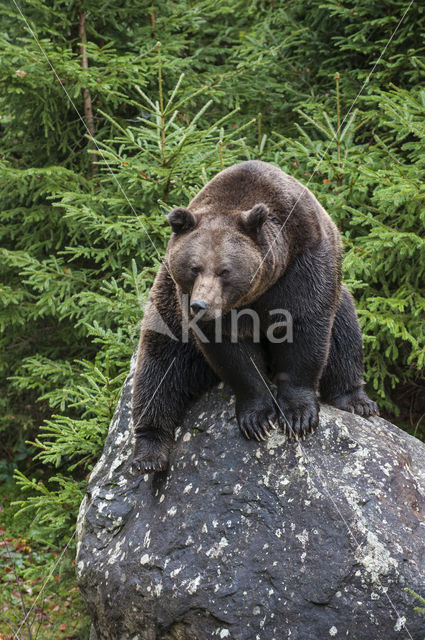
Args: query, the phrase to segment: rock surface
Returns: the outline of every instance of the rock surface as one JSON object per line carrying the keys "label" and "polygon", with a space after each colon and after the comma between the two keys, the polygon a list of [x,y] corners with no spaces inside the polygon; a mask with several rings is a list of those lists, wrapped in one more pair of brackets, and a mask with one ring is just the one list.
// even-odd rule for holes
{"label": "rock surface", "polygon": [[178,434],[168,473],[135,477],[130,474],[131,428],[130,420],[131,374],[124,387],[101,458],[91,475],[87,496],[81,506],[78,525],[77,573],[79,584],[93,621],[92,637],[98,640],[285,640],[322,640],[328,638],[359,640],[425,640],[425,616],[412,610],[416,601],[403,590],[407,586],[425,595],[425,445],[379,417],[370,421],[322,405],[319,430],[303,443],[286,442],[277,430],[265,444],[241,438],[234,417],[234,406],[229,391],[217,388],[199,401],[188,414]]}

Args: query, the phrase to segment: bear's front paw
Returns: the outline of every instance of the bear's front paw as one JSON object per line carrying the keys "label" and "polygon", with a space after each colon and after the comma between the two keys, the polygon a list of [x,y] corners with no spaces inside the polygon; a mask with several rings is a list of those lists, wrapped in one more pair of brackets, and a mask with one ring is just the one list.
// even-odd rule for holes
{"label": "bear's front paw", "polygon": [[278,412],[273,398],[270,396],[251,400],[237,398],[236,403],[236,415],[239,427],[243,435],[248,439],[255,439],[258,441],[265,441],[270,435],[270,430],[275,429],[278,424]]}
{"label": "bear's front paw", "polygon": [[131,466],[132,473],[137,474],[142,474],[154,472],[163,471],[167,469],[170,449],[170,445],[157,440],[145,438],[137,438]]}
{"label": "bear's front paw", "polygon": [[359,388],[338,396],[330,401],[331,404],[340,409],[346,411],[365,417],[370,417],[374,415],[379,415],[378,405],[368,397],[362,388]]}
{"label": "bear's front paw", "polygon": [[277,400],[281,409],[280,418],[280,423],[284,432],[290,439],[294,438],[297,442],[300,436],[304,440],[308,433],[313,433],[317,427],[319,416],[319,406],[314,392],[310,389],[293,387],[286,387],[285,390],[278,391]]}

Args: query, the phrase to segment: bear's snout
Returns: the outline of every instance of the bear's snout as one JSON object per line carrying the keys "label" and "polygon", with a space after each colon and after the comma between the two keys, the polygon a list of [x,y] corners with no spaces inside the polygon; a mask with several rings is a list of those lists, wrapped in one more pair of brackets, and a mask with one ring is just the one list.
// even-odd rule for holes
{"label": "bear's snout", "polygon": [[191,304],[191,309],[194,314],[196,314],[202,311],[205,312],[208,310],[209,305],[204,301],[198,300],[194,300]]}
{"label": "bear's snout", "polygon": [[220,278],[216,277],[214,273],[203,273],[198,276],[195,281],[192,290],[190,300],[190,310],[193,315],[201,313],[198,319],[201,321],[208,321],[218,317],[222,314],[223,306],[223,298],[222,285]]}

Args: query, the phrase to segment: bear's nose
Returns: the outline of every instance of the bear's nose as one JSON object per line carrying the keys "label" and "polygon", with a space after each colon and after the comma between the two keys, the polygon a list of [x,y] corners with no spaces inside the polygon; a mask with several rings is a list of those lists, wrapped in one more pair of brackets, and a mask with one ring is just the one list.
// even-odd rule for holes
{"label": "bear's nose", "polygon": [[192,310],[195,314],[201,311],[206,311],[208,307],[207,303],[203,301],[198,300],[194,300],[190,305]]}

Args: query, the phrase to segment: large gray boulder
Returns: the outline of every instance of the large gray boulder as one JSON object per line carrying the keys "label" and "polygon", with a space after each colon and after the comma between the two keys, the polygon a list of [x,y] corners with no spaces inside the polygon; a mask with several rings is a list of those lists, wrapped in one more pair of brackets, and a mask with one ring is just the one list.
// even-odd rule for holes
{"label": "large gray boulder", "polygon": [[415,600],[403,590],[408,587],[425,594],[425,445],[379,417],[370,421],[322,405],[319,430],[304,442],[287,442],[277,430],[265,444],[244,440],[237,429],[231,393],[218,387],[193,406],[178,433],[168,473],[136,477],[130,473],[132,438],[130,417],[131,374],[125,384],[101,459],[91,475],[87,495],[81,506],[78,525],[77,570],[79,585],[93,621],[92,637],[98,640],[210,640],[215,638],[241,640],[320,640],[328,638],[359,640],[425,640],[425,617],[414,610]]}

